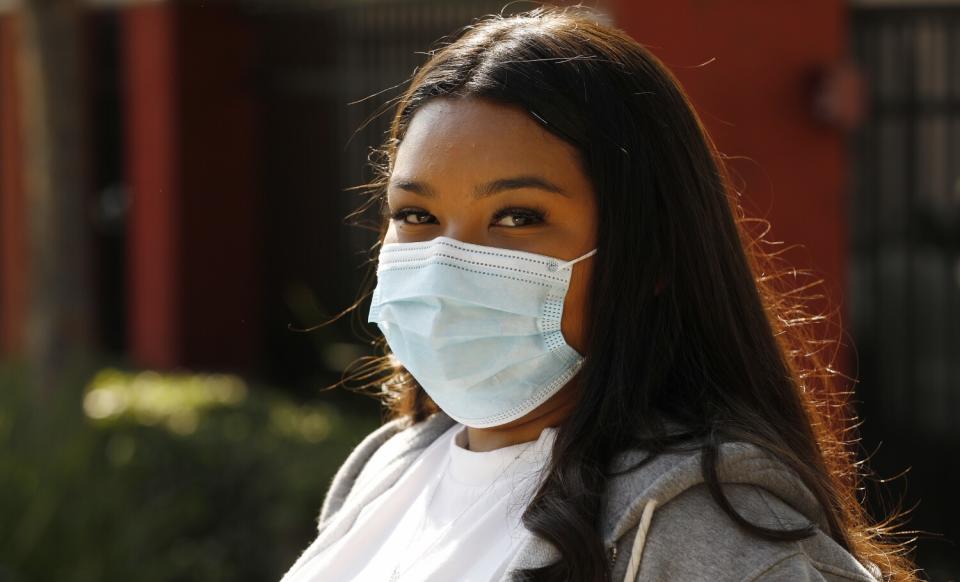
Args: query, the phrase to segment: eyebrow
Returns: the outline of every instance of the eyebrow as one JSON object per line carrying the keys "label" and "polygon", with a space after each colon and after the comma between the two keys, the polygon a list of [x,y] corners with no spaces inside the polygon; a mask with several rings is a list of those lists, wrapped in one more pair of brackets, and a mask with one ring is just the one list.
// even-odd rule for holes
{"label": "eyebrow", "polygon": [[[552,182],[542,177],[534,175],[522,175],[499,179],[477,186],[473,193],[473,198],[478,199],[494,195],[508,190],[528,188],[538,189],[566,196],[570,196],[567,192]],[[393,187],[414,193],[426,197],[436,197],[436,191],[430,186],[423,182],[401,178],[396,180],[391,180],[389,185]]]}

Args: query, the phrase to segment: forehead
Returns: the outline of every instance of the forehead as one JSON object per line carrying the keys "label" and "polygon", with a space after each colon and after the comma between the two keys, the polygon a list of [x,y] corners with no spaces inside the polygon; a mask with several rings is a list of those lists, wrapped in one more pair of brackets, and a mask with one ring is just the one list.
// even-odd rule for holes
{"label": "forehead", "polygon": [[551,133],[538,124],[529,113],[518,107],[498,104],[487,100],[471,98],[435,98],[424,105],[415,113],[399,147],[393,169],[395,174],[412,177],[436,176],[438,179],[455,173],[460,179],[473,174],[478,180],[491,178],[491,172],[498,174],[538,171],[549,173],[555,180],[565,180],[572,185],[582,186],[584,178],[580,170],[576,148]]}

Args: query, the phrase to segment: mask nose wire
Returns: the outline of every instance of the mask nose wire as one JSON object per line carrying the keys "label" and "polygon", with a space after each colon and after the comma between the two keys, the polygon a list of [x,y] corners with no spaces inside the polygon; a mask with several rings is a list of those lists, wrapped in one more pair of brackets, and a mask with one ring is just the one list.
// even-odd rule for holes
{"label": "mask nose wire", "polygon": [[592,250],[579,257],[562,263],[553,262],[547,265],[548,271],[554,272],[562,269],[570,267],[574,264],[587,258],[597,253],[598,249],[596,248]]}

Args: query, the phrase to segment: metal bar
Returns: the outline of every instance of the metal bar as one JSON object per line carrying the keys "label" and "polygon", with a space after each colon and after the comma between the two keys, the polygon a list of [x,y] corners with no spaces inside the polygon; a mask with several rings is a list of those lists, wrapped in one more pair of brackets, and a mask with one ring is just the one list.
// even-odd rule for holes
{"label": "metal bar", "polygon": [[[910,311],[915,305],[914,283],[916,276],[913,218],[916,214],[917,162],[915,153],[919,142],[920,135],[916,116],[907,118],[909,141],[913,149],[905,158],[906,209],[904,238],[906,269],[903,281],[904,287],[904,308],[899,315],[906,320],[905,346],[908,356],[905,361],[907,385],[899,387],[906,394],[913,392],[911,385],[916,382],[917,341],[916,317],[911,317]],[[905,42],[903,53],[909,66],[903,68],[909,72],[906,76],[906,103],[916,105],[920,68],[917,61],[917,18],[912,18],[902,23],[900,31]],[[917,428],[923,425],[923,419],[918,418],[915,398],[903,398],[902,402],[908,412],[907,416]]]}
{"label": "metal bar", "polygon": [[[944,404],[948,418],[952,418],[960,409],[960,327],[960,309],[957,299],[960,294],[960,248],[946,248],[943,256],[945,264],[946,312],[941,320],[946,324],[946,334],[944,350],[945,384],[942,388],[945,392]],[[957,134],[960,129],[960,114],[948,118],[946,163],[948,169],[946,173],[945,196],[954,209],[960,209],[960,172],[957,165]],[[948,81],[947,98],[960,104],[960,96],[956,82],[952,75],[957,62],[957,54],[960,49],[960,14],[955,13],[946,19],[947,45],[945,64],[945,77]]]}

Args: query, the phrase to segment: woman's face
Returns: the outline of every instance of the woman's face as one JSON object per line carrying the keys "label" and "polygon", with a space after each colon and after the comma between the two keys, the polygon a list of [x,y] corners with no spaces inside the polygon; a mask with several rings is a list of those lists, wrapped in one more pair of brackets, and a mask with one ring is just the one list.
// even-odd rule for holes
{"label": "woman's face", "polygon": [[[571,260],[595,248],[597,216],[595,194],[581,168],[575,148],[542,128],[525,111],[483,100],[436,98],[418,109],[398,150],[387,191],[390,221],[384,242],[414,242],[445,236],[469,243],[526,251]],[[585,320],[589,283],[593,261],[589,259],[575,263],[563,310],[561,330],[568,344],[585,356],[586,338]],[[491,189],[486,185],[503,180],[502,187]]]}

